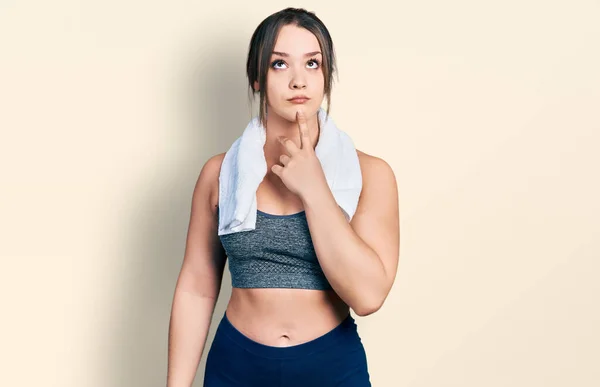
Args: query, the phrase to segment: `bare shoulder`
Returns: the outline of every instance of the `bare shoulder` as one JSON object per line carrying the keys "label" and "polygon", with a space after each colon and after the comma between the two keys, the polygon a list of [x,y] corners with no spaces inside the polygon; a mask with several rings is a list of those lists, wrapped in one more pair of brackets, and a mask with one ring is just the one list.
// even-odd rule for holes
{"label": "bare shoulder", "polygon": [[200,173],[196,187],[196,191],[205,191],[209,197],[211,209],[216,213],[216,209],[218,205],[218,195],[219,177],[222,163],[226,153],[223,152],[210,157],[205,163]]}
{"label": "bare shoulder", "polygon": [[364,213],[376,214],[378,211],[392,213],[398,211],[398,190],[396,177],[390,165],[384,159],[357,150],[361,170],[362,180],[362,189],[359,200],[357,211],[357,215]]}
{"label": "bare shoulder", "polygon": [[361,171],[363,179],[363,184],[370,184],[376,182],[380,182],[380,184],[396,184],[396,179],[392,168],[386,161],[381,158],[368,154],[357,149]]}

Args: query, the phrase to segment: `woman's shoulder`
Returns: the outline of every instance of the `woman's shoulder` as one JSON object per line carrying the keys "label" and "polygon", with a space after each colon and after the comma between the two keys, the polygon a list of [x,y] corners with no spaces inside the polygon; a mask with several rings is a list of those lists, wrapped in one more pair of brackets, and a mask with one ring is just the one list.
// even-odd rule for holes
{"label": "woman's shoulder", "polygon": [[359,160],[359,162],[363,176],[368,175],[387,174],[391,172],[393,173],[391,166],[383,159],[379,157],[365,153],[357,149],[356,150]]}
{"label": "woman's shoulder", "polygon": [[393,170],[389,164],[381,158],[357,150],[361,169],[362,181],[362,186],[357,213],[364,214],[360,216],[354,216],[353,220],[353,226],[357,226],[358,222],[363,224],[363,228],[368,228],[373,229],[370,225],[379,223],[389,224],[394,221],[394,217],[398,216],[397,206],[398,200],[398,184]]}
{"label": "woman's shoulder", "polygon": [[396,185],[397,183],[395,175],[390,165],[383,158],[368,154],[357,149],[362,178],[363,186],[363,191],[378,191],[382,192]]}
{"label": "woman's shoulder", "polygon": [[222,163],[226,153],[224,152],[212,156],[206,161],[201,170],[197,185],[199,189],[207,191],[210,199],[211,208],[215,211],[218,206],[218,197],[219,191],[218,187],[219,183],[219,177]]}

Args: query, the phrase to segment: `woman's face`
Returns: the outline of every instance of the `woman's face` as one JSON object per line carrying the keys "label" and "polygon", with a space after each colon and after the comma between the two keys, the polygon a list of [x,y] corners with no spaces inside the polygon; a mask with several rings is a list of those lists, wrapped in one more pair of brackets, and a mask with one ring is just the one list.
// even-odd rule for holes
{"label": "woman's face", "polygon": [[[289,121],[296,121],[296,111],[303,110],[308,118],[312,116],[319,110],[324,97],[324,75],[321,68],[322,62],[322,56],[320,46],[317,39],[309,30],[293,25],[285,25],[280,29],[271,58],[267,78],[267,91],[268,115],[275,114]],[[302,94],[310,99],[303,103],[295,103],[289,100]]]}

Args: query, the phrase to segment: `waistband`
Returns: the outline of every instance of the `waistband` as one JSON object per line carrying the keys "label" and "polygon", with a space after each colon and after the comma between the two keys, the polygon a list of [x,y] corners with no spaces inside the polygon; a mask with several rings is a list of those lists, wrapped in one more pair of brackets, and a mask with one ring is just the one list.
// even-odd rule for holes
{"label": "waistband", "polygon": [[341,323],[330,331],[310,341],[292,346],[282,347],[270,346],[254,341],[245,335],[232,325],[225,312],[217,329],[216,335],[222,333],[241,347],[255,355],[266,358],[277,359],[291,358],[305,356],[332,346],[344,339],[360,342],[355,321],[350,313]]}

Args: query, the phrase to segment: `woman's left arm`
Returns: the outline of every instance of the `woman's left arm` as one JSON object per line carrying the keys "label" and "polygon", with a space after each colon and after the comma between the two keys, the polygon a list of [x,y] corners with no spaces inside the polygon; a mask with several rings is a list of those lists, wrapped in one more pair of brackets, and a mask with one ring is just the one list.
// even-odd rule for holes
{"label": "woman's left arm", "polygon": [[313,244],[320,264],[326,277],[334,290],[360,317],[374,313],[382,306],[393,284],[396,274],[399,257],[399,211],[397,183],[392,169],[384,160],[358,151],[363,181],[363,186],[356,212],[349,223],[342,212],[328,186],[321,184],[319,190],[305,193],[302,198]]}

